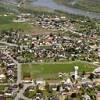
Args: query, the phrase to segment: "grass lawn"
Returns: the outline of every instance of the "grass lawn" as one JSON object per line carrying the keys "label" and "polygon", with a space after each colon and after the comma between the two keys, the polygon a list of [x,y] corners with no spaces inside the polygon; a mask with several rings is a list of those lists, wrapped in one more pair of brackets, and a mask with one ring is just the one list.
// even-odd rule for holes
{"label": "grass lawn", "polygon": [[1,14],[0,19],[0,25],[3,24],[8,24],[12,23],[12,20],[16,17],[13,15],[4,16],[4,14]]}
{"label": "grass lawn", "polygon": [[11,23],[9,24],[4,24],[0,25],[0,30],[8,30],[12,28],[14,29],[18,29],[27,30],[27,32],[30,28],[31,30],[31,25],[29,25],[25,23]]}
{"label": "grass lawn", "polygon": [[7,97],[6,100],[13,100],[13,98],[11,97]]}
{"label": "grass lawn", "polygon": [[74,71],[74,66],[79,66],[79,71],[82,72],[83,71],[90,72],[94,70],[95,66],[90,64],[80,62],[76,61],[77,62],[71,62],[63,64],[51,64],[53,63],[49,64],[22,64],[22,75],[24,78],[26,73],[31,73],[29,74],[33,77],[31,78],[42,78],[49,79],[47,78],[53,79],[51,78],[56,78],[59,72],[66,72],[66,73]]}
{"label": "grass lawn", "polygon": [[8,86],[4,85],[0,85],[0,91],[4,91],[4,89]]}

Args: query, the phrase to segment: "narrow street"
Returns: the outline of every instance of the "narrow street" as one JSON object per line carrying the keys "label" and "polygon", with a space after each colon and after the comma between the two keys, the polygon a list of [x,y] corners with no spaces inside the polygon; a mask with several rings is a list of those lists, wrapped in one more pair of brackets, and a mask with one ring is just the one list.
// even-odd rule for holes
{"label": "narrow street", "polygon": [[[22,82],[21,79],[21,64],[19,63],[14,59],[6,52],[4,52],[8,58],[9,57],[16,65],[17,63],[17,84],[21,83]],[[26,88],[33,85],[31,84],[24,84],[24,86],[19,92],[18,94],[17,92],[17,95],[14,100],[19,100],[19,98],[21,98],[25,100],[32,100],[28,98],[23,95],[23,94],[25,90],[26,89],[28,89]]]}
{"label": "narrow street", "polygon": [[17,84],[21,83],[21,64],[19,64],[14,58],[13,60],[13,56],[12,58],[7,52],[4,52],[6,55],[7,56],[17,65]]}
{"label": "narrow street", "polygon": [[24,86],[19,92],[15,98],[14,100],[19,100],[19,98],[21,98],[25,100],[33,100],[31,99],[30,99],[24,96],[23,94],[26,89],[30,86],[32,86],[32,84],[24,84]]}

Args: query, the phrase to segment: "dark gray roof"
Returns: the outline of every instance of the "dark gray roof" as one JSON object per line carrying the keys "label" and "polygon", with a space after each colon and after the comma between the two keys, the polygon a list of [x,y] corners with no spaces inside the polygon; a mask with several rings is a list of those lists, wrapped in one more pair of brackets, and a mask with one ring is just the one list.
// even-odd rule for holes
{"label": "dark gray roof", "polygon": [[2,96],[0,96],[0,100],[6,100],[6,97]]}

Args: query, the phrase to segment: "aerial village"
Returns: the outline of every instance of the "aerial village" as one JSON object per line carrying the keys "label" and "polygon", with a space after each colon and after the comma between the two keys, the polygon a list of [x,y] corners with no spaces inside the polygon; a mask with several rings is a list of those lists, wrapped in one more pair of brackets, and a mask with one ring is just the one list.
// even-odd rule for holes
{"label": "aerial village", "polygon": [[[89,30],[91,34],[83,34],[81,33],[81,30],[78,30],[74,25],[75,21],[67,19],[66,16],[63,15],[63,16],[53,15],[54,16],[42,14],[42,15],[32,15],[30,13],[21,13],[20,15],[16,15],[16,18],[12,20],[14,23],[23,23],[25,22],[34,26],[38,26],[49,31],[48,32],[40,33],[33,32],[29,34],[20,34],[24,32],[20,29],[19,30],[13,30],[13,29],[7,31],[2,31],[0,32],[0,100],[100,100],[100,36],[96,34],[98,32],[98,28],[91,29],[91,31]],[[34,67],[42,67],[42,66],[39,66],[39,64],[53,64],[54,66],[50,65],[51,67],[56,67],[57,70],[56,64],[61,64],[58,66],[63,67],[63,63],[65,68],[64,71],[61,71],[59,70],[56,72],[50,74],[53,74],[51,76],[50,75],[47,75],[47,77],[42,77],[41,74],[37,70],[31,69],[31,65],[27,66],[27,64],[33,64]],[[70,66],[70,65],[66,65],[66,62],[73,63],[72,68],[70,71],[66,72],[67,71],[67,66]],[[83,21],[79,19],[76,22],[84,23],[85,24],[86,20],[83,20]],[[84,66],[83,62],[89,65],[86,67],[84,71],[84,68],[82,69],[82,66]],[[81,64],[79,67],[78,64],[75,64],[73,62],[80,62]],[[27,67],[26,69],[23,66],[25,63]],[[32,73],[28,73],[32,70],[35,74]],[[88,66],[92,68],[89,69]],[[45,70],[40,68],[40,70]],[[29,72],[26,71],[30,69]],[[36,74],[36,77],[34,78],[34,76]],[[21,71],[24,69],[24,72]],[[8,15],[4,15],[4,16],[8,16]]]}

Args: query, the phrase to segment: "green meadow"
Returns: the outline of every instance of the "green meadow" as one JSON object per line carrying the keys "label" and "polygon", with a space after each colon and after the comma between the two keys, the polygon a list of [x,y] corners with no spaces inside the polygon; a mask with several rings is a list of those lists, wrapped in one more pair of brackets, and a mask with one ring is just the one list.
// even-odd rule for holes
{"label": "green meadow", "polygon": [[79,72],[85,71],[88,72],[92,72],[95,68],[95,66],[90,64],[78,61],[74,62],[59,63],[51,64],[53,63],[49,64],[44,63],[40,64],[22,64],[21,69],[22,67],[22,76],[24,77],[27,75],[25,74],[30,74],[33,79],[35,78],[39,78],[50,79],[48,78],[52,79],[57,78],[58,73],[61,72],[67,73],[75,71],[74,70],[74,66],[79,66]]}

